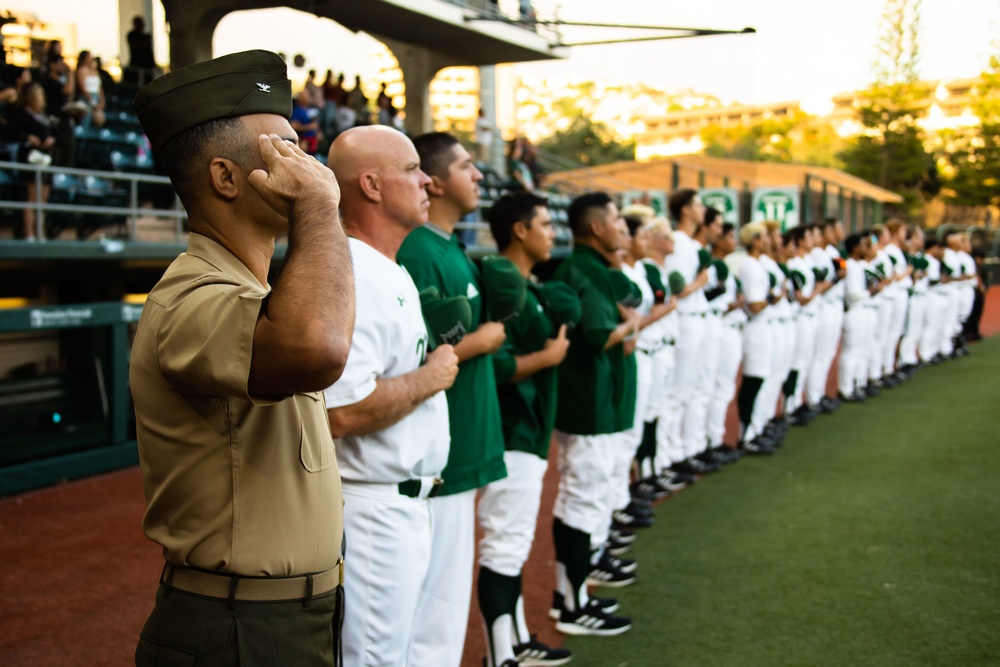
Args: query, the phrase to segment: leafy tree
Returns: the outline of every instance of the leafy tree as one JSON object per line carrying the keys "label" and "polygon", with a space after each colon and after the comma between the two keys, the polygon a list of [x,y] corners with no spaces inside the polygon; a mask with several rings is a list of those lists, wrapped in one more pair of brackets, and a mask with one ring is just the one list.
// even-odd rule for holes
{"label": "leafy tree", "polygon": [[634,159],[635,153],[635,142],[622,143],[616,140],[606,126],[601,123],[595,123],[585,116],[577,115],[566,129],[557,131],[537,144],[539,148],[565,159],[588,166],[593,166]]}
{"label": "leafy tree", "polygon": [[708,156],[770,162],[792,162],[825,166],[839,166],[836,154],[843,142],[831,125],[800,111],[787,118],[765,120],[748,126],[723,126],[715,125],[704,128],[700,134],[705,147],[705,152]]}
{"label": "leafy tree", "polygon": [[940,188],[933,157],[925,150],[921,131],[917,124],[924,102],[929,98],[931,90],[917,81],[919,8],[922,0],[886,0],[882,21],[882,35],[878,43],[879,56],[875,64],[876,80],[861,96],[860,120],[865,130],[848,144],[839,155],[847,172],[900,194],[905,198],[904,208],[916,209],[926,197],[934,197]]}
{"label": "leafy tree", "polygon": [[1000,205],[1000,55],[994,54],[990,59],[988,69],[982,73],[983,82],[979,87],[974,110],[980,122],[973,132],[960,134],[952,138],[947,161],[954,175],[949,184],[948,198],[958,204],[975,206],[988,205]]}

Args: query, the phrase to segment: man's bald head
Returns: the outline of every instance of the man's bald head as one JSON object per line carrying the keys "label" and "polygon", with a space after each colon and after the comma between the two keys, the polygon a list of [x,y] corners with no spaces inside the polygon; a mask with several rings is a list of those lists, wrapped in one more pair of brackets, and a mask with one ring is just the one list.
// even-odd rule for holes
{"label": "man's bald head", "polygon": [[362,126],[342,132],[332,144],[328,156],[328,164],[336,176],[342,192],[341,206],[344,216],[344,223],[353,230],[373,226],[394,226],[408,231],[427,221],[428,197],[425,189],[430,180],[420,169],[420,159],[410,139],[397,130],[384,126]]}

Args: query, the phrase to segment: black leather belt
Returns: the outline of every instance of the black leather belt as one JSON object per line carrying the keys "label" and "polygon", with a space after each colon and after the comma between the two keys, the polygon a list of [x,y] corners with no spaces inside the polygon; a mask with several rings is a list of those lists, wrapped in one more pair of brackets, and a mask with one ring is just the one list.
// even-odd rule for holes
{"label": "black leather belt", "polygon": [[[399,494],[412,498],[417,498],[421,497],[421,493],[423,486],[423,481],[419,479],[412,479],[398,483]],[[436,477],[433,481],[430,489],[425,498],[435,498],[440,492],[443,482],[442,478]]]}

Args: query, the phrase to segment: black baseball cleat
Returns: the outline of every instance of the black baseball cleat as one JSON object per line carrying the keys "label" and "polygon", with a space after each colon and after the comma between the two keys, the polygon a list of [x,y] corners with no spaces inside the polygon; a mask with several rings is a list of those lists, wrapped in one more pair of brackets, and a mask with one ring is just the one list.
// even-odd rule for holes
{"label": "black baseball cleat", "polygon": [[636,581],[636,576],[634,572],[635,564],[632,560],[633,572],[625,572],[615,566],[616,559],[605,553],[601,557],[597,565],[593,566],[587,576],[586,580],[588,585],[616,588],[624,587],[632,584]]}
{"label": "black baseball cleat", "polygon": [[635,542],[637,537],[636,532],[626,529],[612,529],[610,532],[609,537],[614,539],[619,542],[625,544],[631,544]]}
{"label": "black baseball cleat", "polygon": [[869,382],[864,391],[866,396],[870,398],[876,397],[882,392],[880,391],[881,383],[880,382]]}
{"label": "black baseball cleat", "polygon": [[611,534],[609,534],[609,538],[605,543],[605,548],[608,553],[615,557],[619,557],[629,552],[632,548],[634,544],[619,541]]}
{"label": "black baseball cleat", "polygon": [[721,467],[717,464],[707,464],[695,458],[689,458],[671,466],[675,470],[685,472],[692,475],[703,475],[718,471]]}
{"label": "black baseball cleat", "polygon": [[572,654],[569,650],[562,648],[550,647],[537,639],[537,635],[532,634],[528,642],[514,645],[513,650],[517,660],[516,664],[521,666],[540,667],[556,667],[567,664],[572,658]]}
{"label": "black baseball cleat", "polygon": [[612,616],[593,604],[593,599],[581,609],[573,612],[563,609],[555,626],[558,631],[572,635],[612,636],[621,634],[631,629],[631,620],[627,618]]}
{"label": "black baseball cleat", "polygon": [[[609,615],[617,611],[620,607],[618,600],[613,598],[590,597],[588,604],[592,605],[603,613]],[[564,608],[564,599],[562,594],[558,592],[554,592],[552,605],[549,610],[548,615],[552,620],[559,620],[560,615]]]}
{"label": "black baseball cleat", "polygon": [[754,456],[761,455],[770,455],[774,453],[774,449],[760,439],[756,439],[742,444],[742,448],[745,454]]}
{"label": "black baseball cleat", "polygon": [[839,398],[842,402],[849,403],[862,403],[867,400],[867,396],[863,390],[857,390],[853,393],[847,395],[840,393]]}
{"label": "black baseball cleat", "polygon": [[631,485],[630,491],[633,498],[643,498],[655,500],[659,500],[670,497],[673,492],[672,488],[658,485],[656,478],[646,478],[635,481]]}
{"label": "black baseball cleat", "polygon": [[677,469],[677,464],[675,463],[661,472],[661,476],[666,476],[677,482],[680,482],[689,485],[695,483],[698,479],[696,475]]}
{"label": "black baseball cleat", "polygon": [[652,526],[654,519],[652,515],[639,515],[633,514],[625,510],[614,510],[612,513],[612,527],[615,529],[623,528],[628,529],[647,528]]}

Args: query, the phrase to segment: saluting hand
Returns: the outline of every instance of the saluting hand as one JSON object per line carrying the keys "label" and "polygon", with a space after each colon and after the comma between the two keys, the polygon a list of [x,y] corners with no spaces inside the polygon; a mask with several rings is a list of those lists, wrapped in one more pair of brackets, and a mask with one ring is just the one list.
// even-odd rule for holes
{"label": "saluting hand", "polygon": [[276,134],[260,135],[258,142],[261,156],[266,168],[253,170],[248,177],[249,184],[274,211],[288,218],[291,225],[295,217],[293,212],[297,206],[305,205],[327,207],[334,215],[340,203],[340,187],[332,171],[292,143],[284,140]]}
{"label": "saluting hand", "polygon": [[452,386],[457,376],[459,368],[459,357],[455,354],[453,346],[445,344],[436,348],[426,356],[422,369],[426,376],[428,382],[435,392],[445,390]]}

